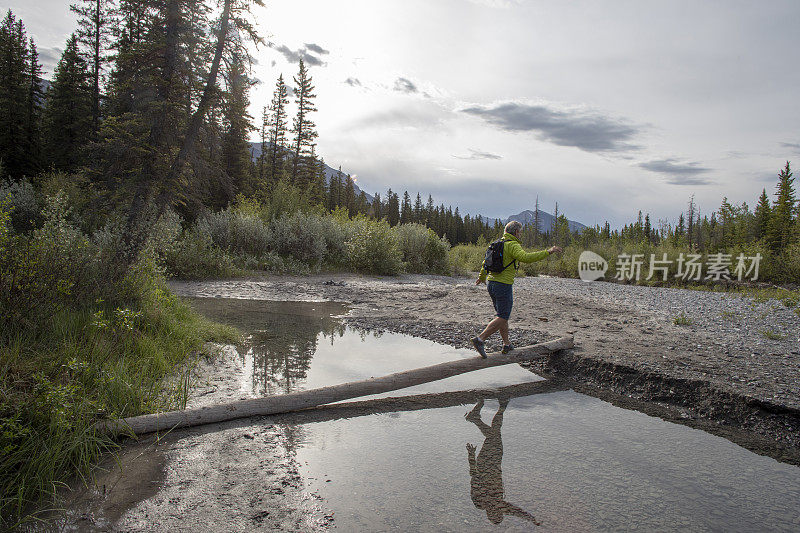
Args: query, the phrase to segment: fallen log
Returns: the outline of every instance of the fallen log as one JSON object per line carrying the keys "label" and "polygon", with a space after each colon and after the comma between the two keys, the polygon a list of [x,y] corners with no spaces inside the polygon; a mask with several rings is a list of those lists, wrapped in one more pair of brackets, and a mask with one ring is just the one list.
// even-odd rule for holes
{"label": "fallen log", "polygon": [[521,362],[549,355],[556,351],[573,348],[573,340],[571,336],[516,349],[510,354],[491,353],[486,359],[478,357],[455,360],[426,367],[396,373],[381,377],[281,395],[242,400],[214,406],[142,415],[118,420],[101,420],[94,426],[97,430],[115,435],[126,434],[139,435],[178,428],[195,426],[255,416],[263,416],[300,410],[349,399],[377,394],[410,387],[481,369]]}

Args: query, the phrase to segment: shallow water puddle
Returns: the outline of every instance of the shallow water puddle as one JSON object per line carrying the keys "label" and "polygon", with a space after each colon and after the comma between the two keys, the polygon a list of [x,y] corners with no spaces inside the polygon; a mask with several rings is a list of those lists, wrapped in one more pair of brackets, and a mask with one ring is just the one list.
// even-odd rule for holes
{"label": "shallow water puddle", "polygon": [[[446,346],[422,339],[391,333],[380,334],[361,332],[342,325],[339,318],[347,309],[339,303],[275,302],[215,298],[189,300],[197,310],[212,319],[239,327],[246,335],[246,341],[238,347],[245,370],[243,389],[262,395],[282,394],[376,377],[462,358],[477,357],[475,352]],[[539,381],[543,379],[515,365],[505,365],[383,394],[360,398],[364,399],[480,388],[493,388],[522,383]]]}
{"label": "shallow water puddle", "polygon": [[[534,529],[563,531],[670,530],[757,531],[800,531],[800,469],[754,454],[722,438],[631,411],[570,391],[558,391],[452,407],[376,414],[293,426],[292,453],[308,491],[319,496],[341,531],[526,531]],[[344,327],[335,317],[346,311],[341,305],[328,303],[278,303],[217,299],[194,300],[195,307],[211,318],[236,325],[252,335],[240,349],[247,371],[243,386],[259,394],[278,394],[387,374],[476,354],[401,335],[361,333]],[[541,379],[519,367],[511,364],[383,395],[390,396],[504,386]]]}

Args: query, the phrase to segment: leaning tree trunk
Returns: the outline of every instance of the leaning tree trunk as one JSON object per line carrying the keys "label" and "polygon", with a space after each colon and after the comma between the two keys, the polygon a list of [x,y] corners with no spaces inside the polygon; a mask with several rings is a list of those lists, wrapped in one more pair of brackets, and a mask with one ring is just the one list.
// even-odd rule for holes
{"label": "leaning tree trunk", "polygon": [[97,423],[96,429],[113,434],[133,433],[137,435],[177,428],[201,425],[254,416],[263,416],[300,410],[349,399],[392,391],[430,382],[481,369],[520,362],[547,356],[556,351],[573,348],[572,336],[520,348],[509,354],[492,354],[487,358],[476,357],[447,362],[370,379],[282,395],[243,400],[215,406],[144,415],[118,420],[106,420]]}

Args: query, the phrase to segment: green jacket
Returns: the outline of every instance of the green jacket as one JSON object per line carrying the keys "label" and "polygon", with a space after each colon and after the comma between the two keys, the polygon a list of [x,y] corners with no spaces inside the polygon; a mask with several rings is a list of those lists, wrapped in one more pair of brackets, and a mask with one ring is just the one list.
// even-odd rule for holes
{"label": "green jacket", "polygon": [[484,282],[488,277],[488,281],[495,281],[507,284],[513,284],[518,266],[515,262],[532,263],[546,258],[551,254],[546,250],[531,252],[526,252],[517,238],[509,233],[504,233],[503,238],[505,241],[503,251],[503,262],[508,265],[501,273],[487,272],[482,266],[479,279]]}

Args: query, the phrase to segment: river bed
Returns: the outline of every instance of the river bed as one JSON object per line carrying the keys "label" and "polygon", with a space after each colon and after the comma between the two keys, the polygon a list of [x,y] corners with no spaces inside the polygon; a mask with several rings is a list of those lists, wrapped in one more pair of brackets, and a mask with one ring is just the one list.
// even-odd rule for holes
{"label": "river bed", "polygon": [[[800,469],[753,453],[717,436],[611,405],[601,400],[556,387],[517,365],[506,365],[379,396],[405,399],[360,402],[358,408],[332,407],[322,412],[247,420],[176,432],[164,437],[125,448],[117,467],[98,477],[98,489],[73,498],[66,518],[60,522],[64,529],[138,531],[165,529],[203,531],[308,530],[375,531],[672,531],[799,531]],[[198,297],[191,305],[212,319],[238,326],[248,337],[227,354],[227,366],[215,363],[211,368],[224,369],[225,377],[209,375],[200,401],[285,393],[362,379],[477,354],[396,333],[377,334],[343,325],[344,305],[330,302],[276,302]],[[482,390],[467,397],[457,391]]]}

